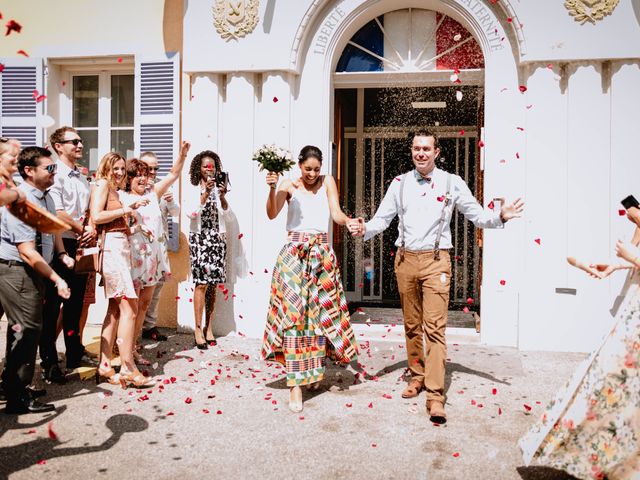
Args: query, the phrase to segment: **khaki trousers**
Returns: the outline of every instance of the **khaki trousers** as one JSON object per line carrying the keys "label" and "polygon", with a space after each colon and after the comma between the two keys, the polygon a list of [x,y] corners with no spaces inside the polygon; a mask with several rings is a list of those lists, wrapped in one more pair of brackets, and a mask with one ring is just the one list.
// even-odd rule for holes
{"label": "khaki trousers", "polygon": [[[449,251],[441,251],[439,261],[434,260],[434,251],[405,251],[404,255],[397,253],[394,267],[403,311],[408,363],[412,376],[412,380],[423,383],[427,393],[427,400],[436,400],[444,402],[444,394],[446,351],[445,332],[448,310],[451,268]],[[425,353],[423,338],[426,338],[426,362]]]}

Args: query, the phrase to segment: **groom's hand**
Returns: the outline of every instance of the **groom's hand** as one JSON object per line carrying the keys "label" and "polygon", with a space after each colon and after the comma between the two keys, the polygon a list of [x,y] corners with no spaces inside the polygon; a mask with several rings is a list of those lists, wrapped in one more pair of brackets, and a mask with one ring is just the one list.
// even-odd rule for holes
{"label": "groom's hand", "polygon": [[351,234],[355,237],[359,236],[363,236],[365,232],[364,219],[361,217],[352,219],[348,219],[346,224],[347,228]]}
{"label": "groom's hand", "polygon": [[514,218],[520,218],[522,213],[524,209],[524,202],[519,198],[512,203],[508,205],[505,204],[504,198],[500,198],[502,206],[500,213],[500,217],[503,222],[505,222]]}

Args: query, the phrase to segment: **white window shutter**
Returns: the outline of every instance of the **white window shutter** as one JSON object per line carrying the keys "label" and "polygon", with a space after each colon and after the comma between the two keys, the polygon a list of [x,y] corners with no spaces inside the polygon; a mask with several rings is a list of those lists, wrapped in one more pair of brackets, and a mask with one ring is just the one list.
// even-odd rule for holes
{"label": "white window shutter", "polygon": [[46,101],[36,102],[35,90],[40,95],[45,94],[44,87],[43,62],[41,58],[2,58],[0,62],[4,65],[4,69],[0,75],[0,129],[2,136],[19,139],[23,146],[42,146],[44,142],[44,131],[40,124]]}
{"label": "white window shutter", "polygon": [[[163,176],[168,173],[179,150],[180,100],[180,60],[179,53],[169,53],[166,57],[159,59],[136,58],[135,75],[135,96],[136,100],[135,123],[135,151],[138,156],[143,152],[150,151],[155,153],[159,162],[159,169],[158,176]],[[176,219],[169,219],[169,238],[168,245],[170,250],[178,251],[179,229]],[[179,199],[179,185],[177,181],[173,188],[174,198]]]}

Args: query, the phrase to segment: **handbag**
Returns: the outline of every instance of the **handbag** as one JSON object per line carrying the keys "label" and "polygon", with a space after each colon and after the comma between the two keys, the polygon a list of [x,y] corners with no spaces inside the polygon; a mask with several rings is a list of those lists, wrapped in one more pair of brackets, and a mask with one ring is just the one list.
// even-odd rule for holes
{"label": "handbag", "polygon": [[[98,246],[97,238],[84,243],[80,243],[76,252],[75,267],[75,272],[78,274],[85,274],[98,272],[100,270],[101,252],[101,247]],[[88,211],[83,222],[83,230],[89,223],[89,215]]]}

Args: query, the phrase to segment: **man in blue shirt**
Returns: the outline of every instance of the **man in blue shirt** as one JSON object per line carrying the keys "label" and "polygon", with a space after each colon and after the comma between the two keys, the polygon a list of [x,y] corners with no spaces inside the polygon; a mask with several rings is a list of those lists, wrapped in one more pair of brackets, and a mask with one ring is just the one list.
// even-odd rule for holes
{"label": "man in blue shirt", "polygon": [[[50,281],[55,284],[59,297],[69,298],[70,291],[66,283],[49,265],[54,257],[54,252],[65,252],[60,235],[40,233],[7,211],[2,216],[0,227],[0,302],[3,306],[8,320],[5,367],[2,376],[3,387],[7,400],[5,413],[12,414],[35,413],[53,410],[55,406],[37,401],[27,388],[33,377],[37,350],[42,324],[44,281]],[[24,181],[19,187],[25,194],[28,201],[45,208],[55,216],[55,207],[46,190],[53,184],[56,168],[48,150],[38,147],[28,147],[21,152],[18,159],[18,170]],[[68,268],[73,268],[73,260],[66,255],[62,255],[62,260]]]}
{"label": "man in blue shirt", "polygon": [[[412,376],[409,384],[402,394],[402,398],[413,398],[426,389],[428,413],[433,421],[439,423],[446,421],[444,402],[446,348],[445,333],[448,310],[451,270],[449,251],[452,247],[450,225],[454,207],[479,228],[499,228],[510,219],[520,217],[524,204],[519,198],[507,206],[503,200],[500,210],[485,209],[479,204],[462,178],[436,168],[435,162],[440,153],[437,135],[425,130],[412,134],[411,153],[415,169],[393,180],[374,217],[365,224],[361,218],[349,221],[356,235],[364,235],[365,241],[385,230],[397,214],[400,218],[396,245],[398,249],[394,265],[403,312],[409,370]],[[426,341],[427,354],[425,359],[423,337]]]}

